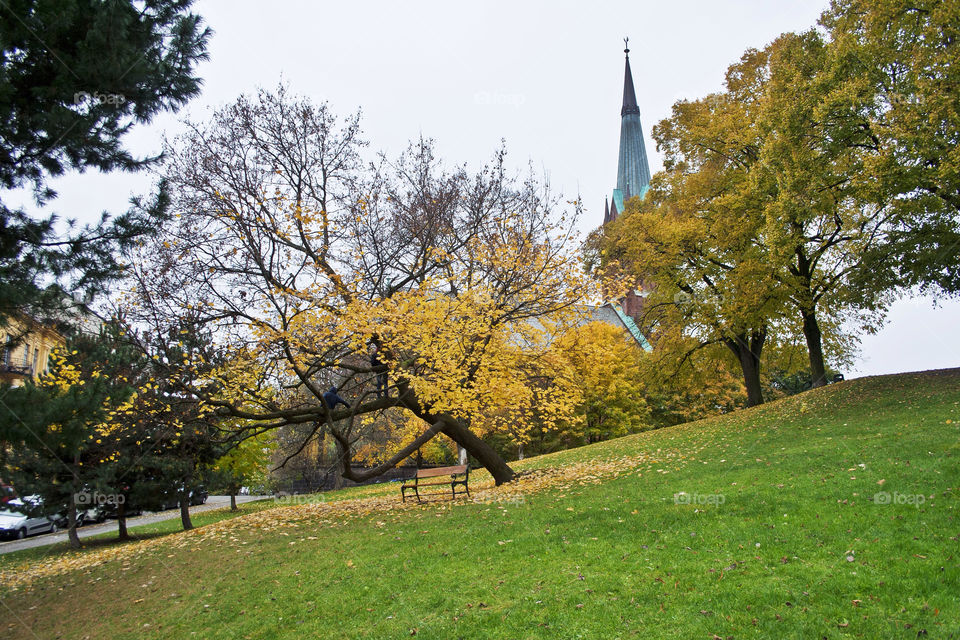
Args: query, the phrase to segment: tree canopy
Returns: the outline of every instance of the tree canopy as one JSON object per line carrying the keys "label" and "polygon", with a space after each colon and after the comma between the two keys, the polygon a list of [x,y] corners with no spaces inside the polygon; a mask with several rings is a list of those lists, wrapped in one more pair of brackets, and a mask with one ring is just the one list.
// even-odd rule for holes
{"label": "tree canopy", "polygon": [[[190,13],[191,0],[164,0],[101,2],[94,0],[11,0],[0,5],[0,190],[29,189],[38,208],[48,205],[57,196],[48,181],[70,170],[135,171],[154,164],[158,157],[135,157],[124,145],[123,137],[134,125],[149,122],[159,111],[176,110],[200,92],[201,80],[194,71],[205,57],[210,32],[196,14]],[[0,318],[44,316],[62,307],[64,292],[86,298],[97,293],[124,271],[118,251],[161,222],[167,201],[163,189],[151,197],[135,199],[127,212],[112,218],[105,212],[98,223],[60,233],[55,214],[39,218],[0,199]]]}
{"label": "tree canopy", "polygon": [[[498,484],[513,477],[508,465],[478,435],[498,412],[508,407],[519,415],[543,394],[521,394],[513,385],[526,379],[547,392],[556,379],[545,353],[583,292],[570,232],[578,204],[563,205],[535,175],[519,179],[508,174],[502,148],[480,171],[442,165],[430,140],[417,141],[396,160],[362,164],[359,116],[338,120],[326,104],[314,105],[281,89],[238,100],[170,146],[164,172],[177,194],[172,207],[178,221],[145,247],[130,301],[137,319],[159,336],[186,322],[212,332],[218,354],[232,365],[207,377],[207,386],[184,388],[225,414],[252,421],[248,433],[290,424],[313,424],[311,433],[328,432],[338,444],[345,476],[356,481],[390,468],[440,432],[450,437],[490,470]],[[351,469],[352,446],[365,424],[357,417],[399,407],[424,422],[427,430],[381,465],[362,475]],[[322,396],[334,386],[350,407],[327,407]],[[539,417],[564,413],[567,402],[540,403]],[[377,391],[376,377],[387,376],[387,393]]]}

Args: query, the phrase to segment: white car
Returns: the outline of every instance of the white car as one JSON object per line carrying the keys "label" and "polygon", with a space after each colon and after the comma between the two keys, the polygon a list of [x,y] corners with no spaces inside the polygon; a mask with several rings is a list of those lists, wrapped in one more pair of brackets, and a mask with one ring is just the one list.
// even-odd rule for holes
{"label": "white car", "polygon": [[8,501],[0,512],[0,534],[5,537],[21,539],[36,533],[57,532],[59,517],[55,515],[31,517],[21,511],[40,507],[43,503],[37,496],[29,496],[22,499],[13,499]]}

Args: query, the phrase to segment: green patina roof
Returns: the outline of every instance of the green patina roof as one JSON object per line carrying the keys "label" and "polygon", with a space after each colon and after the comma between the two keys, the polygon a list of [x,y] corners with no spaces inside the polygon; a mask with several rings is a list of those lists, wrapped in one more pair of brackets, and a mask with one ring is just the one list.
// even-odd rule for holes
{"label": "green patina roof", "polygon": [[[643,197],[650,182],[650,173],[643,135],[639,109],[637,104],[629,58],[629,48],[626,51],[623,103],[621,111],[621,129],[617,181],[616,187],[622,194],[623,199],[627,200],[633,196]],[[623,211],[622,206],[618,204],[619,212]]]}
{"label": "green patina roof", "polygon": [[639,329],[634,320],[628,315],[627,315],[619,305],[611,303],[611,306],[617,314],[620,319],[634,338],[646,352],[652,351],[652,347],[648,341]]}

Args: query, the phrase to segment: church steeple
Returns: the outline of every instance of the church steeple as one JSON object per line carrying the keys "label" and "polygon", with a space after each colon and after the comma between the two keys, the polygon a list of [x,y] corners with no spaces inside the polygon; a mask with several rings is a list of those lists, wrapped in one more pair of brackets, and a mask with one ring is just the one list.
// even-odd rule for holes
{"label": "church steeple", "polygon": [[625,48],[624,52],[626,56],[625,67],[624,87],[623,92],[623,102],[621,112],[621,117],[630,114],[640,114],[636,98],[629,58],[629,48]]}
{"label": "church steeple", "polygon": [[629,57],[628,37],[625,41],[625,66],[623,95],[621,113],[621,128],[617,180],[617,184],[613,194],[613,200],[610,214],[604,217],[612,219],[624,209],[624,202],[634,196],[644,197],[649,187],[650,174],[640,118],[640,112],[637,103]]}

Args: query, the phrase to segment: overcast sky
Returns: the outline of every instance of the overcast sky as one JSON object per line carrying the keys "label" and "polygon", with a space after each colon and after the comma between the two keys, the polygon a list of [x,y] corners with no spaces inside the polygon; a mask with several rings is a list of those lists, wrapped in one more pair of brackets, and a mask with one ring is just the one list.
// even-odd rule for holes
{"label": "overcast sky", "polygon": [[[282,77],[293,91],[330,104],[335,113],[344,115],[362,108],[364,132],[373,150],[395,155],[419,135],[436,138],[441,155],[452,163],[478,164],[489,158],[502,137],[517,168],[530,162],[569,198],[582,194],[586,210],[580,229],[585,232],[602,222],[604,197],[615,187],[623,73],[623,37],[630,36],[631,62],[652,173],[661,169],[662,161],[650,137],[651,126],[668,115],[673,102],[721,90],[725,69],[749,47],[762,47],[783,32],[810,29],[828,2],[779,0],[583,2],[560,1],[406,2],[318,2],[198,1],[194,8],[215,31],[210,44],[210,60],[199,68],[205,82],[203,94],[178,115],[162,117],[129,135],[128,145],[143,154],[159,152],[162,135],[176,133],[181,117],[204,121],[214,109],[258,87],[275,88]],[[957,331],[960,304],[952,302],[935,309],[928,300],[904,300],[893,306],[887,327],[877,335],[864,338],[862,355],[852,376],[960,366],[960,338]],[[84,174],[56,181],[61,196],[51,208],[65,215],[88,221],[103,210],[122,211],[130,195],[149,190],[150,176]]]}

